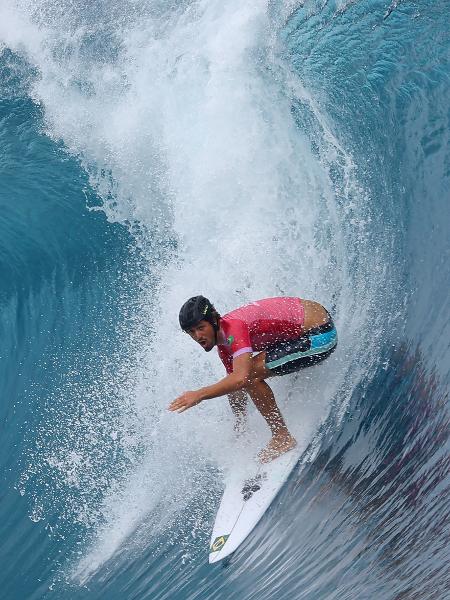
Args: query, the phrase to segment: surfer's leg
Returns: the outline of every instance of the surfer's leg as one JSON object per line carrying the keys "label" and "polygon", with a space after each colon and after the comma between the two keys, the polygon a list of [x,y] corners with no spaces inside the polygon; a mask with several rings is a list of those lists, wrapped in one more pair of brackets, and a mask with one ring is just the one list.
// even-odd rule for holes
{"label": "surfer's leg", "polygon": [[296,446],[296,439],[290,434],[283,417],[276,403],[273,392],[269,385],[263,380],[259,379],[254,379],[246,389],[256,407],[266,421],[272,433],[272,438],[267,446],[259,455],[259,459],[263,462],[267,462]]}
{"label": "surfer's leg", "polygon": [[253,380],[246,389],[256,407],[266,421],[273,435],[276,435],[281,432],[287,432],[287,427],[280,411],[276,403],[273,392],[269,385],[264,380]]}
{"label": "surfer's leg", "polygon": [[281,432],[288,433],[287,427],[280,411],[277,405],[272,389],[264,380],[272,376],[272,373],[265,367],[265,352],[261,352],[253,358],[252,364],[251,381],[246,390],[252,399],[255,405],[261,414],[265,419],[273,435],[277,435]]}

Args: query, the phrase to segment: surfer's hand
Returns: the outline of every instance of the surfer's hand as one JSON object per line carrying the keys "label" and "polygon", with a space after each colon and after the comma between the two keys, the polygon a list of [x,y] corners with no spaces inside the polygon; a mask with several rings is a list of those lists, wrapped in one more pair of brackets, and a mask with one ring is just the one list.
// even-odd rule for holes
{"label": "surfer's hand", "polygon": [[201,394],[197,391],[187,391],[180,396],[169,405],[168,410],[173,412],[176,411],[180,413],[200,403],[202,399]]}

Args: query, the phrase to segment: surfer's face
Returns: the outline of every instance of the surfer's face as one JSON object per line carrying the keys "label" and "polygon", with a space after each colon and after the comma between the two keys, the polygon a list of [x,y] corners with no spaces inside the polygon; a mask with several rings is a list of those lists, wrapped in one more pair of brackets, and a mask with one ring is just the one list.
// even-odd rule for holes
{"label": "surfer's face", "polygon": [[215,346],[215,338],[214,329],[210,323],[206,320],[202,320],[196,325],[187,330],[187,332],[193,340],[200,344],[205,351],[208,352]]}

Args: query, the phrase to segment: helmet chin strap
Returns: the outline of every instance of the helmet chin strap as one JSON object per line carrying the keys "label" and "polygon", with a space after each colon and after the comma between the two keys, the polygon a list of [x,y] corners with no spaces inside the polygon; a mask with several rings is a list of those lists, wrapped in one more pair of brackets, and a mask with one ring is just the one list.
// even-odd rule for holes
{"label": "helmet chin strap", "polygon": [[218,315],[215,319],[215,323],[212,324],[213,326],[215,337],[215,345],[217,345],[217,339],[220,328],[219,322],[220,318]]}

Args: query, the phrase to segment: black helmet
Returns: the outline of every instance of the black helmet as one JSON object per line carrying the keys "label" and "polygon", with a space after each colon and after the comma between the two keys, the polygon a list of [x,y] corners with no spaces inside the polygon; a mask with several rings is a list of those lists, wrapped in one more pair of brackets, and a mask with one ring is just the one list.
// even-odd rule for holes
{"label": "black helmet", "polygon": [[207,320],[213,327],[216,332],[218,328],[217,319],[217,313],[211,302],[203,296],[199,295],[191,298],[185,302],[180,311],[179,316],[179,321],[181,328],[185,331],[197,324],[202,320]]}

